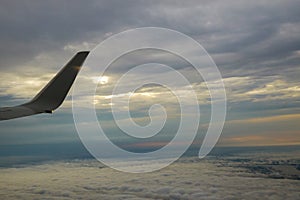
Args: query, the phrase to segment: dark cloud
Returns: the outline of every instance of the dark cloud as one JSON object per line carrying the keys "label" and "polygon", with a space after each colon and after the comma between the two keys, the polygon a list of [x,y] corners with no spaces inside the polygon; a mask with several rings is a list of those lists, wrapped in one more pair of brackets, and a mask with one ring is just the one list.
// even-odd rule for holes
{"label": "dark cloud", "polygon": [[21,2],[7,1],[2,3],[0,10],[0,19],[1,31],[0,35],[1,49],[1,69],[10,67],[33,58],[42,52],[57,51],[61,51],[66,44],[70,43],[88,41],[89,37],[93,37],[95,32],[102,37],[107,32],[119,31],[123,28],[134,24],[140,18],[134,14],[141,11],[138,4],[128,2],[104,1],[90,1],[86,2],[76,1],[47,1],[43,2],[37,1],[27,1]]}
{"label": "dark cloud", "polygon": [[[5,79],[16,77],[16,72],[22,79],[22,85],[31,76],[38,76],[46,71],[54,73],[71,57],[74,52],[83,48],[90,49],[110,35],[131,28],[147,26],[156,26],[168,28],[180,31],[194,38],[204,46],[214,59],[224,78],[244,77],[239,86],[236,80],[226,84],[227,90],[232,90],[233,94],[228,93],[228,99],[234,101],[228,105],[232,107],[229,117],[262,115],[263,110],[267,110],[273,114],[280,110],[287,109],[284,113],[290,113],[298,107],[300,103],[296,99],[299,95],[289,94],[282,86],[290,89],[291,93],[298,91],[297,86],[299,82],[300,40],[300,16],[299,12],[300,2],[296,0],[278,1],[273,0],[253,1],[216,0],[212,1],[131,1],[100,1],[96,0],[82,1],[77,0],[73,1],[35,1],[31,0],[21,1],[10,1],[6,0],[0,2],[0,59],[1,81],[0,98],[1,104],[16,97],[13,93],[22,90],[27,94],[32,88],[13,90],[9,93],[6,89],[12,87],[12,83]],[[139,51],[141,52],[134,52],[127,57],[119,60],[113,64],[124,66],[116,70],[112,67],[111,72],[116,74],[128,69],[132,63],[142,64],[143,62],[158,61],[171,65],[189,76],[191,73],[186,62],[172,55],[162,52]],[[282,85],[277,85],[281,92],[272,93],[263,95],[243,95],[250,91],[255,92],[269,84],[275,83],[276,79],[282,81]],[[13,121],[11,126],[3,125],[9,133],[13,130],[17,131]],[[265,103],[253,101],[262,97],[265,99]],[[30,71],[28,78],[23,76],[25,70]],[[275,93],[285,98],[274,98]],[[11,72],[7,75],[2,75],[7,71]],[[198,78],[195,82],[201,82]]]}
{"label": "dark cloud", "polygon": [[[235,53],[238,59],[226,64],[233,66],[256,62],[264,60],[287,56],[299,49],[300,37],[298,33],[300,18],[298,10],[300,6],[299,1],[264,1],[258,2],[238,1],[216,1],[206,2],[190,1],[186,3],[179,1],[164,1],[160,2],[136,1],[89,1],[85,2],[79,1],[24,1],[20,2],[10,1],[1,2],[0,15],[1,69],[11,67],[33,58],[42,52],[61,51],[66,44],[87,41],[94,37],[103,39],[108,32],[117,32],[129,28],[144,26],[158,26],[175,29],[193,37],[203,44],[211,54]],[[217,61],[222,65],[222,60]]]}

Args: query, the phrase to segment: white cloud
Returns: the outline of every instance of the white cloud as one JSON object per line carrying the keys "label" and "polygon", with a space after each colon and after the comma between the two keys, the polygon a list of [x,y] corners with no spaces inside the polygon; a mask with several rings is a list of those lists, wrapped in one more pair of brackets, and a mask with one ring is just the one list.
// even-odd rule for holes
{"label": "white cloud", "polygon": [[[293,180],[285,179],[277,179],[265,178],[265,176],[251,173],[244,168],[236,166],[234,162],[214,159],[202,160],[190,157],[191,158],[184,158],[166,168],[155,172],[143,174],[133,174],[118,172],[112,169],[105,167],[96,161],[92,160],[65,162],[56,162],[34,166],[30,166],[23,168],[12,168],[0,169],[0,173],[1,177],[0,182],[2,197],[6,199],[16,199],[14,198],[30,199],[34,198],[41,199],[53,198],[62,199],[172,199],[193,199],[197,198],[214,199],[222,199],[241,198],[246,199],[265,198],[280,199],[284,197],[286,199],[292,199],[299,195],[299,184]],[[271,159],[279,159],[278,156]]]}

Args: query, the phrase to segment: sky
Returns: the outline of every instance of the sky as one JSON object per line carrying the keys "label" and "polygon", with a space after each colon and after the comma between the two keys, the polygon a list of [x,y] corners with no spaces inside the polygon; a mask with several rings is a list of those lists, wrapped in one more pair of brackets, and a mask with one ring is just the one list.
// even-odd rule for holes
{"label": "sky", "polygon": [[[22,104],[31,99],[76,52],[95,48],[99,43],[113,35],[129,29],[143,27],[161,27],[175,30],[184,33],[200,43],[214,60],[223,78],[227,96],[227,115],[223,131],[218,143],[219,146],[291,145],[300,144],[300,87],[299,83],[300,71],[300,16],[299,12],[300,2],[296,0],[276,1],[278,0],[247,1],[165,1],[33,1],[27,0],[22,2],[10,1],[1,1],[0,5],[0,107]],[[109,108],[110,94],[113,82],[132,66],[153,61],[171,65],[189,79],[197,95],[203,120],[200,124],[199,134],[201,139],[202,131],[206,129],[210,111],[208,98],[209,94],[202,79],[194,76],[194,72],[186,61],[164,51],[144,50],[130,53],[113,63],[111,68],[103,78],[93,77],[88,81],[98,81],[100,90],[94,103],[97,108],[98,119],[103,123],[113,140],[122,144],[127,148],[136,147],[159,147],[169,141],[177,122],[178,106],[174,97],[168,89],[151,84],[138,90],[132,97],[131,111],[136,123],[144,125],[150,122],[147,116],[148,109],[154,103],[161,103],[171,115],[171,120],[167,121],[163,136],[142,142],[125,140],[115,126]],[[21,145],[62,144],[81,144],[75,128],[72,113],[71,92],[63,105],[51,115],[44,114],[0,122],[0,146]]]}

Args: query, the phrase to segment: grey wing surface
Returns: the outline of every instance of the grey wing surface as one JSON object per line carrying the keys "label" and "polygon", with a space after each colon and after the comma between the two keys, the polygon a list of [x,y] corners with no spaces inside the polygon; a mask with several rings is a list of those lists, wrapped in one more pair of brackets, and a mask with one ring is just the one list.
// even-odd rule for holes
{"label": "grey wing surface", "polygon": [[52,111],[58,108],[62,104],[72,85],[81,67],[89,53],[87,50],[83,52],[78,52],[56,75],[32,100],[24,104],[18,106],[12,107],[6,107],[0,108],[0,120],[6,120],[32,115],[43,113],[52,113]]}

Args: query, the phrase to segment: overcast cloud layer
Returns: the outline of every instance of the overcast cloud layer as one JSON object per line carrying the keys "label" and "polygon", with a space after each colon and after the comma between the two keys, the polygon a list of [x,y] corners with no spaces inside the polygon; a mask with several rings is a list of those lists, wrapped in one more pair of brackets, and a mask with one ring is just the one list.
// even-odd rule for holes
{"label": "overcast cloud layer", "polygon": [[[132,28],[148,26],[155,26],[173,29],[189,35],[203,45],[215,61],[223,76],[228,98],[228,121],[225,125],[224,133],[221,139],[221,144],[234,145],[272,144],[300,144],[299,125],[300,90],[299,86],[300,68],[300,16],[299,12],[300,2],[296,0],[278,1],[261,1],[257,2],[228,0],[225,1],[117,1],[1,1],[0,6],[0,73],[0,106],[8,106],[23,102],[31,98],[62,66],[75,52],[83,50],[90,50],[103,40],[113,34]],[[6,122],[1,122],[1,144],[20,143],[21,134],[29,134],[21,141],[25,143],[61,142],[77,140],[70,110],[71,102],[67,100],[57,114],[50,116],[40,116]],[[142,52],[136,55],[135,59],[148,61],[153,59],[174,64],[176,68],[188,77],[192,77],[192,73],[185,63],[161,52]],[[200,105],[204,106],[204,113],[208,93],[204,91],[206,86],[197,79],[192,83],[198,92]],[[164,103],[170,103],[166,93],[161,88],[151,87],[146,90],[155,99],[158,95]],[[109,119],[109,111],[104,107],[108,105],[105,99],[106,95],[100,95],[96,98],[104,108],[101,113],[102,119]],[[144,112],[145,96],[141,95],[132,110],[138,114]],[[130,65],[125,59],[115,65]],[[119,71],[112,71],[111,78],[117,77]],[[41,131],[47,140],[37,136]],[[103,85],[104,90],[109,92],[109,86]],[[154,100],[147,98],[150,103]],[[262,123],[258,127],[256,122]]]}
{"label": "overcast cloud layer", "polygon": [[[170,166],[164,169],[155,172],[143,174],[134,174],[118,172],[104,166],[99,163],[92,160],[81,160],[46,163],[34,166],[27,166],[19,168],[8,168],[0,169],[1,181],[0,179],[1,195],[6,199],[14,199],[18,198],[27,199],[53,199],[155,199],[172,199],[176,200],[203,199],[258,199],[262,198],[267,199],[298,199],[300,194],[299,189],[299,173],[291,163],[299,162],[297,152],[273,153],[259,152],[258,154],[249,152],[243,155],[237,155],[226,157],[220,157],[200,160],[196,157],[190,157],[182,158]],[[153,161],[154,166],[158,161]]]}

